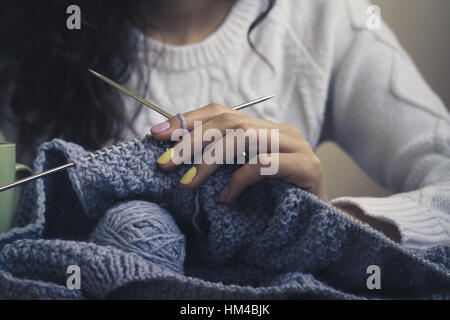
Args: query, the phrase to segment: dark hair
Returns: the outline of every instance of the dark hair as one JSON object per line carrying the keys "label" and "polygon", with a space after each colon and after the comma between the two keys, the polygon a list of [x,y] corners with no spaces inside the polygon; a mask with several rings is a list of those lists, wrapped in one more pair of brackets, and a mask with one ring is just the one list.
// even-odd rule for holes
{"label": "dark hair", "polygon": [[[94,69],[121,83],[126,82],[134,68],[138,67],[136,49],[138,44],[131,31],[133,27],[139,26],[145,17],[138,14],[143,11],[137,9],[146,0],[39,0],[0,0],[0,98],[9,97],[8,101],[0,99],[1,115],[5,116],[4,108],[9,101],[12,111],[11,122],[18,128],[18,144],[24,149],[35,148],[39,138],[62,138],[82,145],[89,150],[97,149],[110,140],[116,141],[121,139],[123,130],[127,127],[132,129],[132,119],[126,116],[122,100],[118,91],[99,81],[86,72],[88,68]],[[82,8],[82,29],[74,32],[65,27],[67,17],[66,10],[68,6],[74,4]],[[250,34],[271,10],[276,0],[268,0],[268,8],[258,16],[248,30],[248,41],[253,50],[259,54],[251,41]]]}

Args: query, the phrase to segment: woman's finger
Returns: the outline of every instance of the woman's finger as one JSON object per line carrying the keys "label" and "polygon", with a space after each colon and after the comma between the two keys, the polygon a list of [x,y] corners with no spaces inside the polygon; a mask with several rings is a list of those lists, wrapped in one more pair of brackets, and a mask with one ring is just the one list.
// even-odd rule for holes
{"label": "woman's finger", "polygon": [[[242,125],[230,123],[226,125],[222,124],[214,118],[185,136],[173,147],[174,151],[174,158],[172,162],[175,165],[189,162],[193,157],[197,165],[202,157],[203,153],[213,149],[221,152],[223,159],[233,160],[236,156],[236,152],[249,152],[256,155],[263,144],[265,148],[264,152],[269,152],[274,144],[279,150],[279,131],[272,133],[273,128],[268,129],[269,124],[265,124],[263,120],[257,119],[246,119],[248,128],[242,129]],[[287,136],[282,145],[288,145],[291,139]],[[222,158],[220,156],[219,163],[225,163],[221,162]],[[276,141],[272,141],[274,137]]]}
{"label": "woman's finger", "polygon": [[229,203],[243,192],[245,188],[266,178],[280,178],[286,181],[304,189],[316,195],[323,200],[327,202],[327,197],[323,180],[323,174],[320,162],[315,156],[300,154],[284,153],[278,154],[262,154],[258,155],[257,164],[247,164],[234,172],[229,181],[220,194],[220,200],[225,203]]}
{"label": "woman's finger", "polygon": [[[199,164],[204,149],[208,146],[208,149],[216,148],[218,143],[223,144],[223,158],[228,160],[236,157],[238,150],[241,154],[244,150],[252,155],[262,152],[272,152],[272,148],[276,147],[275,152],[292,152],[301,151],[302,145],[307,143],[303,140],[300,132],[292,127],[256,118],[239,113],[240,114],[223,113],[212,118],[208,121],[186,135],[172,148],[165,153],[159,162],[162,168],[168,170],[172,170],[182,163],[187,163],[194,157],[194,163]],[[277,133],[272,131],[277,129]],[[226,139],[222,139],[225,134]],[[231,163],[225,161],[221,163]],[[231,147],[227,146],[231,143]]]}
{"label": "woman's finger", "polygon": [[[204,122],[208,121],[214,117],[223,113],[240,113],[230,108],[229,108],[216,104],[211,104],[201,108],[182,114],[186,122],[186,129],[191,132],[194,128],[194,121],[200,121]],[[172,133],[177,129],[181,129],[182,127],[181,120],[176,116],[165,122],[159,124],[151,128],[151,133],[154,138],[160,141],[171,141]]]}
{"label": "woman's finger", "polygon": [[[239,138],[235,136],[226,135],[208,146],[204,151],[202,155],[202,160],[200,164],[195,165],[195,175],[191,176],[192,179],[182,179],[182,183],[186,188],[191,189],[197,188],[223,164],[245,164],[247,157],[241,153],[244,152],[255,161],[258,153],[270,153],[272,150],[271,140],[263,151],[259,147],[258,137],[252,141],[244,141],[245,145],[237,141]],[[300,142],[294,139],[288,134],[281,132],[277,145],[281,140],[281,144],[275,150],[276,153],[285,153],[296,152],[308,152],[306,142]],[[255,144],[253,147],[249,147],[249,143]],[[305,144],[304,150],[300,147]],[[170,169],[168,165],[165,169]],[[248,163],[252,164],[252,160]]]}

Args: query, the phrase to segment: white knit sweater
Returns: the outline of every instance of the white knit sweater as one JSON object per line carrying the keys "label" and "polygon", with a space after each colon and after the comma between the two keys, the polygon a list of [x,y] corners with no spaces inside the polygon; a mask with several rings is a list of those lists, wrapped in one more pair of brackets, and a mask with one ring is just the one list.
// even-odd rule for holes
{"label": "white knit sweater", "polygon": [[[275,94],[277,98],[244,111],[261,118],[294,125],[299,128],[307,141],[315,148],[325,139],[333,140],[346,150],[363,169],[379,183],[397,194],[386,198],[356,198],[350,197],[335,199],[331,204],[348,203],[358,206],[367,214],[396,224],[400,231],[403,244],[409,247],[422,248],[450,242],[450,116],[442,102],[428,86],[389,28],[383,24],[381,30],[372,31],[366,28],[368,2],[364,0],[279,0],[271,13],[253,33],[254,44],[274,67],[275,73],[252,51],[246,41],[247,28],[267,4],[261,0],[238,0],[224,23],[211,36],[199,43],[180,47],[165,45],[147,38],[151,53],[142,51],[142,57],[151,70],[147,98],[174,114],[203,106],[212,102],[232,106],[264,95]],[[148,133],[151,126],[166,119],[148,109],[143,109],[135,122],[136,131],[142,135]],[[130,114],[135,112],[136,104],[127,99]],[[127,86],[136,88],[135,76]]]}
{"label": "white knit sweater", "polygon": [[[148,38],[149,54],[143,54],[151,68],[148,98],[173,114],[190,110],[213,102],[231,106],[268,94],[276,94],[276,99],[244,111],[260,118],[296,125],[310,144],[315,148],[325,139],[331,139],[345,149],[366,172],[379,183],[397,194],[387,198],[336,198],[331,204],[350,203],[359,206],[366,214],[395,223],[401,232],[402,242],[406,246],[423,248],[450,241],[450,117],[442,102],[427,85],[408,56],[401,48],[396,38],[385,24],[380,30],[369,31],[366,27],[368,2],[361,0],[279,0],[271,13],[254,32],[253,38],[257,48],[275,68],[275,74],[249,47],[246,41],[246,33],[250,24],[266,5],[264,0],[239,0],[223,24],[216,32],[200,43],[180,47],[165,45]],[[136,130],[141,134],[146,134],[151,126],[165,119],[149,109],[144,109],[136,121]],[[130,114],[136,106],[130,102]]]}

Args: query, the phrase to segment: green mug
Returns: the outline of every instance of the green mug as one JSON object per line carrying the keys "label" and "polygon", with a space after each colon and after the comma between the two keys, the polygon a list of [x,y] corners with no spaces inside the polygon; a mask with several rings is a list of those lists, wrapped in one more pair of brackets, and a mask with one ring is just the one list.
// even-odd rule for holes
{"label": "green mug", "polygon": [[[20,175],[22,178],[32,174],[32,170],[28,167],[22,164],[16,164],[16,145],[12,143],[0,143],[0,187],[15,181],[16,175]],[[8,190],[0,193],[0,233],[9,231],[14,221],[14,190]]]}

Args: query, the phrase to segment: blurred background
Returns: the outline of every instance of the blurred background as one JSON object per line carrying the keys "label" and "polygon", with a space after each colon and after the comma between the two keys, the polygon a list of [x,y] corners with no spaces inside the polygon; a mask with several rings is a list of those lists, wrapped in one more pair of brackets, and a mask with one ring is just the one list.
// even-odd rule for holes
{"label": "blurred background", "polygon": [[[411,55],[427,81],[448,107],[450,107],[450,0],[370,0],[380,7],[382,17],[392,29],[407,52]],[[340,196],[385,196],[390,194],[379,186],[357,167],[355,163],[340,149],[335,144],[326,142],[316,151],[324,167],[326,183],[330,200]]]}

